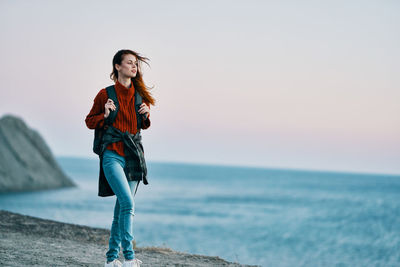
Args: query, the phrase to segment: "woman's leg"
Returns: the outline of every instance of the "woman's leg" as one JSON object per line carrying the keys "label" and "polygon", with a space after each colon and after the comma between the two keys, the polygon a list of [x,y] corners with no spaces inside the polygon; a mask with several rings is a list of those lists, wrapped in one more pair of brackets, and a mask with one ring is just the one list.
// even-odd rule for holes
{"label": "woman's leg", "polygon": [[116,204],[114,210],[114,217],[111,232],[110,241],[109,243],[110,247],[107,253],[107,260],[111,261],[118,257],[119,249],[119,244],[121,241],[124,256],[127,260],[135,258],[132,242],[133,238],[133,229],[132,229],[134,210],[134,204],[133,193],[137,182],[128,182],[123,169],[125,165],[125,159],[114,151],[106,150],[103,155],[103,168],[105,176],[109,184],[117,198]]}
{"label": "woman's leg", "polygon": [[107,260],[109,262],[110,262],[117,258],[119,254],[121,241],[120,228],[119,224],[120,208],[119,203],[117,197],[114,209],[113,221],[112,223],[110,236],[109,243],[109,249],[106,254]]}

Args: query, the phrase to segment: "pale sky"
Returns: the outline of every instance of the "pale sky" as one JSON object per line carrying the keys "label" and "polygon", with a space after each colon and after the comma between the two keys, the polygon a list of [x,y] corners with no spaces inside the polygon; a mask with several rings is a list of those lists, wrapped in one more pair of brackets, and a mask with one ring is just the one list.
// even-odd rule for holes
{"label": "pale sky", "polygon": [[99,90],[114,83],[108,78],[112,67],[112,58],[119,49],[132,49],[149,58],[151,68],[144,67],[144,80],[150,86],[155,86],[152,92],[158,103],[151,110],[152,126],[143,132],[143,143],[147,161],[185,162],[281,168],[400,174],[400,15],[400,1],[81,1],[21,1],[1,0],[0,5],[0,64],[1,96],[0,115],[11,114],[19,116],[42,135],[56,156],[97,157],[92,151],[93,131],[87,128],[84,121]]}

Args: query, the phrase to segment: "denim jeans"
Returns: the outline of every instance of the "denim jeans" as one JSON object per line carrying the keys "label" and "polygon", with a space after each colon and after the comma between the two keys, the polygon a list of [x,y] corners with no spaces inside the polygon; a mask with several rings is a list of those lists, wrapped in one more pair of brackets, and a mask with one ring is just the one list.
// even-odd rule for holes
{"label": "denim jeans", "polygon": [[134,259],[135,255],[132,242],[134,240],[132,225],[133,227],[134,205],[135,207],[134,198],[134,192],[137,185],[138,181],[128,181],[124,172],[125,162],[125,158],[121,156],[114,151],[106,149],[103,155],[103,162],[102,160],[104,174],[111,188],[117,197],[114,209],[113,222],[112,221],[111,232],[109,242],[109,249],[106,254],[107,258],[107,261],[112,261],[118,257],[120,249],[120,244],[122,245],[124,258],[127,260]]}

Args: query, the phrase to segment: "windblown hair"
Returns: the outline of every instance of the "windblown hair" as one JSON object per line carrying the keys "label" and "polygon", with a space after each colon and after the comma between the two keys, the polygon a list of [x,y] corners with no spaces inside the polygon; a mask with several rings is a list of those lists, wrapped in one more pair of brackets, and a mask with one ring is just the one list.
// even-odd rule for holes
{"label": "windblown hair", "polygon": [[142,97],[144,102],[150,104],[154,106],[155,104],[155,99],[151,94],[149,90],[153,88],[146,86],[143,80],[142,75],[141,69],[142,63],[146,63],[149,67],[150,66],[148,62],[146,62],[150,60],[146,57],[142,56],[138,53],[132,50],[124,49],[125,50],[120,50],[115,54],[112,62],[113,66],[112,74],[111,72],[110,77],[115,83],[118,78],[118,72],[116,68],[115,69],[115,64],[121,65],[123,59],[125,54],[131,54],[135,56],[138,62],[137,73],[135,77],[131,78],[133,83],[134,87]]}

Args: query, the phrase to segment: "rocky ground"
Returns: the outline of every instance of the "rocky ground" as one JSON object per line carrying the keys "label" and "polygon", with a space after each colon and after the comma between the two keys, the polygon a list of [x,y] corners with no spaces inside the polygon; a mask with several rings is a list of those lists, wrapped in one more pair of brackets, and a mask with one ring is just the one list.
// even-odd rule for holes
{"label": "rocky ground", "polygon": [[[0,209],[0,266],[104,266],[105,254],[108,247],[109,230],[59,222],[32,217],[6,211]],[[168,248],[150,247],[145,247],[141,248],[135,247],[135,256],[143,262],[142,266],[251,266],[237,263],[228,262],[218,257],[205,256],[185,253],[174,251]],[[121,252],[120,259],[122,261],[123,257]]]}

